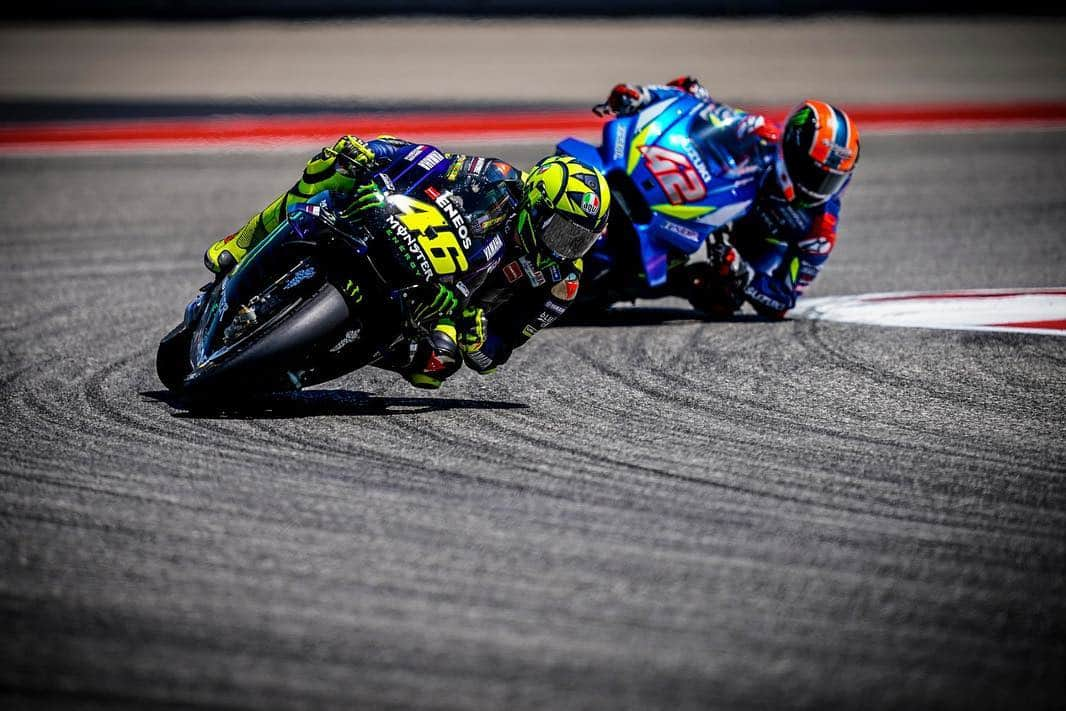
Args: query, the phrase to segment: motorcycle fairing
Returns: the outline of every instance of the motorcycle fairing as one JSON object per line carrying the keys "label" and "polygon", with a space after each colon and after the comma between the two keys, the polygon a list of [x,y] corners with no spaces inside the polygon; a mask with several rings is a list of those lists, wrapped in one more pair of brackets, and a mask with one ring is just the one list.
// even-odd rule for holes
{"label": "motorcycle fairing", "polygon": [[[651,106],[632,116],[617,117],[604,125],[602,145],[598,147],[571,138],[558,143],[557,152],[570,155],[604,172],[613,188],[620,180],[628,181],[646,205],[637,206],[618,201],[627,212],[637,237],[640,258],[648,287],[665,284],[671,253],[691,254],[698,250],[712,232],[748,211],[756,193],[755,166],[738,162],[729,150],[715,144],[721,139],[733,139],[728,133],[736,131],[735,121],[723,120],[706,112],[707,104],[693,97],[681,96]],[[602,243],[598,242],[588,255],[594,260]],[[692,136],[703,136],[706,140],[695,140]]]}
{"label": "motorcycle fairing", "polygon": [[[294,264],[282,251],[287,242],[302,238],[321,208],[332,209],[329,192],[321,192],[304,203],[290,205],[286,219],[249,251],[237,266],[222,278],[219,296],[202,315],[191,342],[190,356],[196,378],[202,377],[214,363],[222,360],[241,340],[242,328],[279,316],[275,306],[290,303],[289,294],[311,291],[323,277],[313,265],[299,261]],[[283,263],[289,265],[283,269],[273,269],[274,265]]]}

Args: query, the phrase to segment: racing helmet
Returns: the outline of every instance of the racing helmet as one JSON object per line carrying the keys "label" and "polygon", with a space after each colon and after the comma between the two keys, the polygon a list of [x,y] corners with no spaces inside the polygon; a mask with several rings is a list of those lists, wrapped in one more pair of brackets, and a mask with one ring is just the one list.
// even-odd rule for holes
{"label": "racing helmet", "polygon": [[524,178],[524,194],[519,206],[517,226],[518,237],[529,251],[541,247],[557,258],[567,260],[579,258],[591,247],[606,226],[610,203],[610,192],[605,178],[601,172],[569,156],[550,156],[536,163]]}
{"label": "racing helmet", "polygon": [[825,203],[840,191],[848,181],[859,157],[859,135],[854,123],[845,112],[825,102],[808,99],[789,114],[780,147],[777,171],[778,180],[786,201],[801,207],[814,207]]}

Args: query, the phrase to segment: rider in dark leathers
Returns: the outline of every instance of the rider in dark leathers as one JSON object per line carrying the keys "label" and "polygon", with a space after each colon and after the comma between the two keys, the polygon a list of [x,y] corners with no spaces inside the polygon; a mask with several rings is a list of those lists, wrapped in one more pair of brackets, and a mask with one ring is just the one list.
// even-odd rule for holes
{"label": "rider in dark leathers", "polygon": [[[445,153],[442,159],[452,161],[443,176],[444,195],[430,188],[423,197],[461,210],[469,227],[483,246],[480,263],[443,280],[433,279],[429,266],[430,254],[410,263],[411,272],[425,271],[427,284],[416,308],[419,318],[434,320],[432,334],[418,343],[414,354],[400,353],[380,366],[402,373],[415,387],[437,388],[464,363],[482,375],[507,362],[513,350],[561,316],[576,296],[582,268],[581,258],[605,226],[611,197],[602,174],[572,158],[550,157],[538,162],[526,176],[502,160]],[[212,272],[225,273],[285,218],[287,207],[325,190],[352,194],[351,206],[340,215],[356,223],[385,200],[369,176],[397,161],[409,160],[425,146],[386,136],[367,142],[348,135],[310,160],[300,181],[233,234],[211,245],[205,254],[205,264]],[[393,228],[385,225],[386,236],[394,239]]]}
{"label": "rider in dark leathers", "polygon": [[686,93],[706,101],[708,106],[703,115],[710,123],[737,123],[737,153],[746,154],[761,172],[760,187],[750,210],[708,240],[708,261],[674,270],[663,293],[685,296],[698,308],[719,318],[733,314],[746,301],[767,318],[782,318],[820,271],[835,244],[842,197],[859,155],[858,132],[850,118],[840,109],[821,101],[809,100],[795,109],[786,121],[784,130],[766,119],[714,101],[696,79],[683,75],[665,85],[644,86],[627,84],[616,85],[605,103],[597,107],[597,114],[632,114],[650,105]]}

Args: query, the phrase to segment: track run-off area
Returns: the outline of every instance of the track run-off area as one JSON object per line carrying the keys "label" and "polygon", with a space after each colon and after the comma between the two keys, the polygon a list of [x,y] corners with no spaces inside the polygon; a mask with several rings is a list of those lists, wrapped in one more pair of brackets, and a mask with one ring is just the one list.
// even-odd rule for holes
{"label": "track run-off area", "polygon": [[[6,708],[825,708],[1060,708],[1066,634],[1066,342],[1056,336],[890,327],[818,320],[702,322],[679,301],[638,303],[596,322],[547,330],[490,378],[462,372],[437,393],[415,392],[391,374],[370,369],[256,411],[228,417],[201,417],[174,406],[154,376],[154,347],[206,276],[200,253],[297,176],[307,151],[174,150],[163,152],[41,152],[0,158],[2,233],[0,556],[0,695]],[[1009,128],[997,131],[870,131],[843,212],[837,249],[809,293],[810,299],[876,293],[1061,287],[1065,284],[1066,130]],[[552,144],[448,145],[493,154],[527,167]]]}

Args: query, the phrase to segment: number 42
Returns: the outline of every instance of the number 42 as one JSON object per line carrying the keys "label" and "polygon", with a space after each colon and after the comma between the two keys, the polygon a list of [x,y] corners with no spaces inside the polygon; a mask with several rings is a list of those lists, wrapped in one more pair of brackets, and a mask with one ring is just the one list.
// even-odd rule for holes
{"label": "number 42", "polygon": [[685,155],[656,146],[645,146],[640,149],[644,156],[648,169],[656,178],[671,204],[676,205],[700,200],[707,196],[706,188],[688,159]]}

